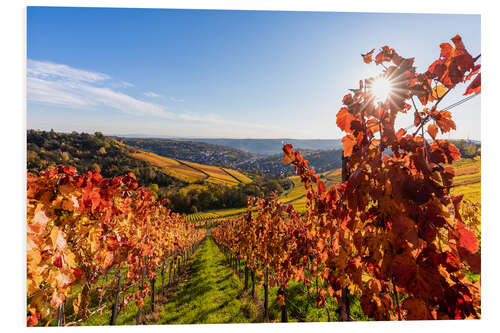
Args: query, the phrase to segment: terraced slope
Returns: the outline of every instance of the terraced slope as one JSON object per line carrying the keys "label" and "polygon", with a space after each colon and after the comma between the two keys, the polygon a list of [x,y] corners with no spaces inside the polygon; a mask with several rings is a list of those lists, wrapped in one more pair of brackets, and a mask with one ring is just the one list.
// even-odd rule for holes
{"label": "terraced slope", "polygon": [[162,156],[147,152],[137,152],[130,155],[134,157],[148,162],[156,166],[161,167],[164,173],[189,183],[193,183],[201,181],[206,181],[210,183],[226,185],[227,186],[234,186],[240,183],[248,183],[253,181],[243,174],[235,170],[214,166],[179,160]]}

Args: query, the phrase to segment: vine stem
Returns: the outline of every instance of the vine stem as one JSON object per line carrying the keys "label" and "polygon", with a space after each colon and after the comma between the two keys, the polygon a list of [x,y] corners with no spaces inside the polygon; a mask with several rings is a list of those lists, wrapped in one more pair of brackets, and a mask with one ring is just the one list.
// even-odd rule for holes
{"label": "vine stem", "polygon": [[394,278],[391,279],[394,294],[395,296],[397,311],[398,316],[398,320],[401,321],[402,319],[400,309],[399,302],[399,298],[396,287],[394,282]]}

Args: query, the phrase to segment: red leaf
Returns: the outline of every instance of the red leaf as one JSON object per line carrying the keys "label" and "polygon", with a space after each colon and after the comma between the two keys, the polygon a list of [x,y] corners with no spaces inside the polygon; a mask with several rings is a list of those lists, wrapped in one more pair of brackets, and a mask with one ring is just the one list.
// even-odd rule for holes
{"label": "red leaf", "polygon": [[481,74],[480,72],[470,84],[467,88],[465,93],[463,94],[466,95],[473,93],[477,94],[481,92]]}
{"label": "red leaf", "polygon": [[479,249],[478,243],[476,238],[473,233],[469,230],[461,223],[460,222],[458,230],[459,236],[459,241],[458,245],[471,253],[476,253]]}
{"label": "red leaf", "polygon": [[286,155],[290,155],[293,147],[291,144],[286,144],[283,146],[283,150]]}

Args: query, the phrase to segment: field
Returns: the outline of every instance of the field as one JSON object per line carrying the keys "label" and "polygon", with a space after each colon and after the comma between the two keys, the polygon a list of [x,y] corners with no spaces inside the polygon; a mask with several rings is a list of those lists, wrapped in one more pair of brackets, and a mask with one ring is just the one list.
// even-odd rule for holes
{"label": "field", "polygon": [[218,210],[211,211],[205,212],[201,212],[190,214],[187,216],[187,220],[193,222],[198,222],[206,220],[221,218],[229,217],[233,216],[240,215],[246,212],[246,207],[244,208],[234,208]]}
{"label": "field", "polygon": [[134,158],[141,159],[161,168],[164,173],[181,180],[190,183],[194,183],[200,181],[205,181],[210,183],[226,185],[227,186],[234,186],[240,183],[250,183],[252,180],[238,171],[219,167],[184,161],[157,155],[153,153],[145,152],[139,152],[131,154]]}
{"label": "field", "polygon": [[[456,185],[451,191],[453,195],[464,194],[464,199],[470,200],[476,203],[480,203],[481,199],[481,161],[470,159],[463,159],[453,164],[456,175],[454,179]],[[306,191],[300,180],[300,176],[291,176],[289,178],[293,185],[289,191],[284,193],[280,199],[281,202],[292,204],[296,210],[302,213],[306,211]],[[201,212],[188,215],[188,220],[196,222],[208,219],[220,218],[238,215],[245,213],[247,209],[241,208],[227,209],[208,212]],[[325,182],[328,190],[333,184],[341,183],[341,168],[320,173],[320,175]]]}
{"label": "field", "polygon": [[464,199],[469,200],[475,203],[481,203],[481,160],[465,159],[460,160],[455,163],[454,164],[456,176],[455,175],[454,182],[455,186],[451,192],[454,195],[460,194],[464,194]]}

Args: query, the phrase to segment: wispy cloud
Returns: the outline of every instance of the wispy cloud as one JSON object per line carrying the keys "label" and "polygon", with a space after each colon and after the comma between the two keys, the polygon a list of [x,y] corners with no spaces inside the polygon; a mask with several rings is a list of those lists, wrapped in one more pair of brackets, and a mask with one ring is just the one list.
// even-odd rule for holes
{"label": "wispy cloud", "polygon": [[28,59],[27,66],[27,73],[28,77],[37,77],[46,80],[64,80],[86,82],[90,83],[100,81],[111,79],[108,75],[101,73],[82,70],[73,68],[63,64],[57,64],[49,62],[45,62]]}
{"label": "wispy cloud", "polygon": [[120,85],[126,88],[130,87],[134,87],[134,84],[131,83],[126,81],[122,81],[121,80]]}
{"label": "wispy cloud", "polygon": [[149,91],[150,92],[145,92],[144,95],[148,97],[157,98],[162,96],[153,92]]}
{"label": "wispy cloud", "polygon": [[[27,96],[29,102],[46,104],[70,108],[89,108],[108,107],[125,113],[139,115],[148,115],[169,118],[173,118],[174,114],[167,111],[165,106],[143,101],[113,89],[117,84],[107,74],[78,69],[62,64],[38,61],[29,59],[27,65]],[[119,85],[134,86],[130,83],[120,80]]]}
{"label": "wispy cloud", "polygon": [[[141,100],[117,90],[121,88],[134,87],[132,83],[115,80],[106,74],[73,68],[67,65],[33,60],[29,59],[27,65],[27,94],[28,102],[33,103],[78,110],[94,110],[111,109],[132,115],[168,119],[173,120],[168,122],[155,122],[158,132],[163,131],[168,127],[170,132],[193,136],[193,133],[211,133],[211,135],[233,136],[236,134],[252,136],[251,133],[272,132],[276,134],[282,132],[281,126],[245,122],[232,120],[212,113],[198,113],[185,110],[181,112],[175,112],[168,110],[166,106]],[[124,121],[121,126],[125,128],[137,126],[138,122]],[[142,94],[149,97],[160,97],[160,95],[150,91]],[[184,102],[181,98],[169,97],[173,102]],[[71,129],[76,125],[70,125]],[[154,121],[149,119],[143,121]]]}

